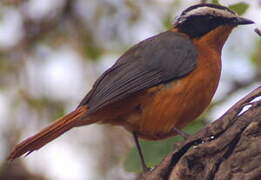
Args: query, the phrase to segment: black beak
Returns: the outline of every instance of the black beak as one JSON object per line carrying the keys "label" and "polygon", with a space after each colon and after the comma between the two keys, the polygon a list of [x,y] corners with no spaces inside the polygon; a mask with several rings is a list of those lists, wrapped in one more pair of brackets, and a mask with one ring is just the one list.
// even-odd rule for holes
{"label": "black beak", "polygon": [[233,21],[234,24],[239,25],[244,25],[251,24],[255,23],[255,22],[249,19],[240,17],[236,17]]}

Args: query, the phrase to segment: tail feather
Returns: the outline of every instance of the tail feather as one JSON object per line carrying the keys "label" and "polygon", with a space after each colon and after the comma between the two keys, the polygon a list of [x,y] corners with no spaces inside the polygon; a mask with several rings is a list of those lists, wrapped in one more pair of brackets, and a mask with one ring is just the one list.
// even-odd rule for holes
{"label": "tail feather", "polygon": [[8,160],[13,160],[25,154],[27,155],[34,151],[39,149],[48,143],[64,133],[72,128],[76,126],[79,119],[81,117],[88,111],[86,106],[83,106],[78,108],[74,111],[63,117],[57,120],[53,123],[35,135],[28,138],[23,141],[17,145],[16,145],[14,149],[11,153],[8,158]]}

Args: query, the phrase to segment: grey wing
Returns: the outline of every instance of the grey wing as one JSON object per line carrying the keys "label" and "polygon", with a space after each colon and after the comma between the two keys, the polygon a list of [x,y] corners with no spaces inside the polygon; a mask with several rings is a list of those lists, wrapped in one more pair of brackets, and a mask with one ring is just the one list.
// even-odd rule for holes
{"label": "grey wing", "polygon": [[180,78],[192,71],[196,66],[197,52],[196,48],[189,39],[174,32],[167,31],[143,41],[132,48],[121,57],[118,60],[113,66],[103,73],[101,77],[97,80],[92,89],[82,101],[79,106],[87,104],[89,107],[89,113],[95,112],[105,106],[118,101],[129,96],[156,85],[169,82],[169,81]]}

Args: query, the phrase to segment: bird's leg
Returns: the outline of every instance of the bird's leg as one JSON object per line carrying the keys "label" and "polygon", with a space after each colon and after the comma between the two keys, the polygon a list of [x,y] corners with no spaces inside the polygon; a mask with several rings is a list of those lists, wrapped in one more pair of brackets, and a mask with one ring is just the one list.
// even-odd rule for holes
{"label": "bird's leg", "polygon": [[147,172],[149,169],[146,165],[143,154],[141,148],[138,138],[137,134],[134,132],[133,131],[133,135],[135,143],[136,146],[139,154],[140,159],[143,169],[144,172]]}
{"label": "bird's leg", "polygon": [[172,131],[181,136],[186,140],[186,138],[187,140],[190,135],[183,131],[179,129],[175,128],[173,128]]}

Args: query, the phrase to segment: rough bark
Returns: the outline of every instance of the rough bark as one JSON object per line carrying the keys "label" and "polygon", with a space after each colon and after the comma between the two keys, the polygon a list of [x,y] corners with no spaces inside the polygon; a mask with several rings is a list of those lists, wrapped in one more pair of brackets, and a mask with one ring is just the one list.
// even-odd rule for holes
{"label": "rough bark", "polygon": [[141,180],[193,180],[229,180],[233,179],[250,180],[256,180],[261,179],[261,97],[261,85],[234,105],[221,117],[194,135],[190,137],[185,141],[177,144],[175,150],[171,153],[157,166],[152,170],[141,175],[138,179]]}

